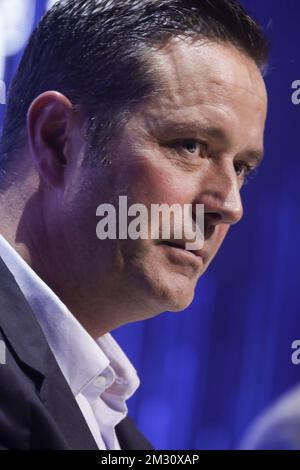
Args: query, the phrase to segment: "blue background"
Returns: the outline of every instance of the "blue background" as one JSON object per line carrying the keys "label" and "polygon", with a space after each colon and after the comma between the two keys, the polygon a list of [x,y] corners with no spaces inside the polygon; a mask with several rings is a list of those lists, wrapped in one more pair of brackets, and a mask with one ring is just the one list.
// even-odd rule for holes
{"label": "blue background", "polygon": [[[234,449],[253,418],[278,396],[298,381],[300,366],[294,366],[291,361],[291,343],[300,337],[300,296],[299,273],[300,260],[299,235],[300,166],[299,139],[300,106],[291,104],[292,82],[300,78],[299,24],[300,4],[298,0],[244,0],[243,4],[258,18],[266,29],[272,44],[271,58],[266,80],[269,93],[269,114],[266,133],[266,156],[256,178],[243,191],[245,214],[243,221],[231,230],[216,260],[199,283],[194,303],[183,313],[165,313],[154,319],[121,328],[114,334],[134,364],[141,379],[141,388],[129,402],[130,413],[140,428],[158,449]],[[8,85],[20,57],[20,51],[16,56],[6,58],[5,81]],[[45,10],[45,0],[31,0],[36,22]],[[0,121],[5,107],[0,106]]]}

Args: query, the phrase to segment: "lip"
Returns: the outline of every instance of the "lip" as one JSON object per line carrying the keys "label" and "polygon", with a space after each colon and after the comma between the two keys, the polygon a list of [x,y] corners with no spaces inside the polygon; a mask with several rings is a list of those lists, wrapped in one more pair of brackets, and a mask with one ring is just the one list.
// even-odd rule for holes
{"label": "lip", "polygon": [[204,250],[186,250],[185,246],[186,242],[180,240],[179,242],[171,240],[172,241],[165,241],[161,243],[172,248],[180,249],[188,253],[194,254],[196,256],[201,257],[204,261],[206,258],[206,254]]}
{"label": "lip", "polygon": [[185,242],[180,241],[179,243],[172,241],[166,241],[159,244],[167,249],[172,250],[173,255],[178,259],[182,260],[183,259],[187,260],[188,262],[192,262],[197,264],[198,267],[200,263],[202,267],[203,267],[205,260],[205,254],[203,250],[198,250],[190,251],[185,249]]}

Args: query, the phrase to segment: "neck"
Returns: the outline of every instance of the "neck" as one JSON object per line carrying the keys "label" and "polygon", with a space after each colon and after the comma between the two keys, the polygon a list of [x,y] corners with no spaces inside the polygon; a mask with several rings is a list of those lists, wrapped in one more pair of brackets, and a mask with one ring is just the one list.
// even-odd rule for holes
{"label": "neck", "polygon": [[[104,269],[103,276],[92,284],[90,278],[90,272],[84,272],[80,262],[74,272],[74,258],[72,250],[68,258],[68,243],[61,239],[60,232],[54,240],[52,235],[48,236],[46,223],[44,216],[42,196],[38,182],[31,179],[25,181],[17,187],[13,184],[4,193],[0,193],[0,233],[36,273],[50,288],[55,293],[93,338],[97,338],[127,323],[140,320],[141,313],[145,308],[144,302],[138,302],[136,297],[130,298],[131,290],[125,287],[122,293],[122,285],[112,293],[111,280],[107,280],[107,276]],[[59,226],[59,221],[54,225]]]}

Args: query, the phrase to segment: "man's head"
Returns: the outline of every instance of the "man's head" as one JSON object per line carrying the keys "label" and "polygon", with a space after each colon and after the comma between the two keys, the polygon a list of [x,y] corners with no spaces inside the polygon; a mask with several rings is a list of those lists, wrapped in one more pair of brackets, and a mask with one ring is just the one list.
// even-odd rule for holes
{"label": "man's head", "polygon": [[[11,182],[26,180],[24,187],[30,196],[20,218],[17,240],[28,246],[31,263],[89,329],[97,331],[97,315],[101,315],[102,332],[124,323],[150,317],[165,310],[181,310],[192,301],[196,283],[216,254],[231,224],[238,222],[243,214],[240,193],[246,173],[258,165],[263,148],[263,135],[266,112],[266,94],[261,72],[266,60],[266,44],[261,30],[236,2],[221,0],[163,0],[159,1],[83,0],[59,2],[44,18],[30,41],[10,90],[2,143],[2,168],[16,174]],[[154,203],[205,205],[205,243],[200,257],[170,245],[152,240],[98,240],[96,236],[96,209],[100,203],[116,203],[119,195],[127,195],[130,203],[141,203],[148,207]]]}

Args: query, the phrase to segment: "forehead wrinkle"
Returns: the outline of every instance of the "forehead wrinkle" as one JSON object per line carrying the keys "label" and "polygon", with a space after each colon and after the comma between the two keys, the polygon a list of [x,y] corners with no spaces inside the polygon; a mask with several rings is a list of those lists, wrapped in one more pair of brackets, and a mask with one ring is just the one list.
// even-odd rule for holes
{"label": "forehead wrinkle", "polygon": [[[192,87],[179,85],[175,87],[174,86],[161,86],[157,91],[162,93],[155,95],[166,101],[176,103],[181,105],[183,101],[186,106],[193,106],[204,105],[202,104],[218,107],[222,107],[222,103],[219,101],[214,104],[214,101],[219,100],[221,97],[224,101],[224,104],[231,103],[233,99],[238,100],[240,105],[250,106],[245,101],[245,93],[247,93],[252,102],[255,107],[266,107],[266,94],[259,94],[254,90],[231,83],[209,82],[209,90],[207,90],[207,84],[199,85],[196,90]],[[244,96],[244,99],[240,100],[240,90]],[[195,96],[195,90],[198,93]]]}
{"label": "forehead wrinkle", "polygon": [[[210,43],[212,44],[199,44],[202,50],[198,57],[193,54],[198,45],[180,45],[174,46],[160,52],[152,58],[152,63],[157,70],[158,86],[157,91],[172,95],[178,95],[182,94],[187,97],[196,93],[205,97],[209,94],[209,88],[215,87],[217,95],[232,100],[232,90],[233,88],[238,96],[238,91],[249,93],[249,95],[265,104],[267,95],[264,81],[260,71],[254,62],[233,47],[223,44]],[[216,60],[211,62],[209,58],[214,57],[214,50],[218,58],[220,54],[221,47],[221,63]],[[228,56],[228,65],[225,61],[225,69],[224,66],[224,57]],[[212,50],[208,49],[204,46],[212,46]],[[234,65],[239,64],[238,70]],[[241,85],[242,80],[245,84]],[[228,87],[228,93],[225,91]],[[222,77],[220,80],[218,76]]]}
{"label": "forehead wrinkle", "polygon": [[[195,89],[190,80],[184,86],[178,82],[172,83],[168,76],[163,78],[165,83],[161,83],[156,93],[147,102],[162,113],[166,108],[168,115],[173,111],[178,111],[184,113],[188,108],[188,112],[194,112],[193,107],[197,112],[197,107],[203,106],[214,108],[226,114],[231,113],[234,109],[238,110],[238,107],[242,107],[262,110],[266,110],[267,103],[265,90],[259,95],[255,90],[251,90],[247,87],[231,83],[221,82],[217,80],[205,81],[201,76]],[[233,106],[234,101],[237,106]]]}
{"label": "forehead wrinkle", "polygon": [[145,123],[152,128],[163,127],[176,127],[180,130],[188,130],[188,127],[191,131],[200,132],[211,130],[212,134],[221,136],[221,131],[224,137],[228,126],[232,127],[232,120],[237,121],[237,118],[231,109],[227,109],[223,103],[218,102],[214,103],[206,102],[204,99],[192,105],[182,105],[182,103],[174,103],[167,99],[153,104],[142,116]]}

